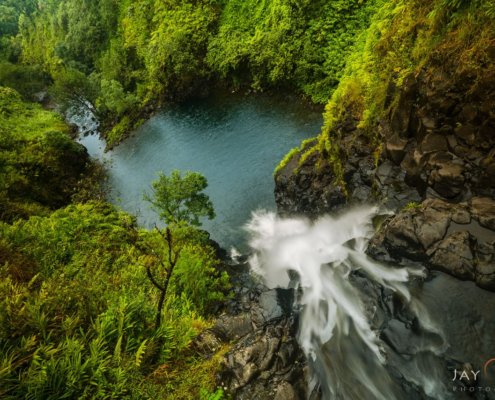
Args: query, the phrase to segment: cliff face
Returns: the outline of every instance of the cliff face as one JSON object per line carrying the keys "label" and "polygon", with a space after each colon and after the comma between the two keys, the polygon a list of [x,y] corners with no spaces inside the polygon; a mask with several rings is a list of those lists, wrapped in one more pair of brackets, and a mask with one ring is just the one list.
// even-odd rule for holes
{"label": "cliff face", "polygon": [[[404,257],[423,261],[433,269],[440,269],[462,279],[475,280],[482,288],[495,289],[495,243],[495,68],[495,21],[491,12],[482,1],[453,12],[442,2],[411,1],[406,5],[396,4],[396,8],[384,9],[370,29],[366,42],[357,53],[327,109],[323,132],[312,147],[300,150],[277,172],[275,193],[279,211],[286,214],[303,213],[315,216],[349,203],[378,202],[399,213],[383,224],[370,251],[376,258],[400,260]],[[403,41],[410,47],[396,46]],[[419,23],[410,24],[414,16]]]}

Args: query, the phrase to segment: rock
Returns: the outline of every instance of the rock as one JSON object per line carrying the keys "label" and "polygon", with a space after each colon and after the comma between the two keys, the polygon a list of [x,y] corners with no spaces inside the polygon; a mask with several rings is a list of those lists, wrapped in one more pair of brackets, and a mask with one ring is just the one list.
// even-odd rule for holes
{"label": "rock", "polygon": [[294,298],[293,289],[283,289],[270,290],[255,280],[243,264],[231,267],[230,274],[233,281],[234,297],[226,307],[228,311],[217,318],[212,328],[202,333],[193,341],[193,348],[203,356],[210,357],[220,348],[228,343],[232,346],[224,358],[222,369],[217,378],[218,386],[224,387],[228,394],[239,400],[264,399],[274,398],[279,390],[281,395],[294,396],[286,398],[306,399],[307,383],[305,369],[307,365],[304,355],[297,342],[296,335],[298,320],[292,309]]}
{"label": "rock", "polygon": [[454,130],[456,136],[462,140],[467,144],[472,146],[475,142],[476,135],[475,134],[474,127],[470,125],[461,125]]}
{"label": "rock", "polygon": [[276,390],[276,394],[275,395],[274,400],[298,400],[298,397],[294,389],[290,383],[284,381],[280,383]]}
{"label": "rock", "polygon": [[267,399],[274,398],[277,394],[291,396],[286,398],[302,399],[306,398],[306,376],[304,372],[305,359],[294,337],[296,327],[294,319],[289,318],[280,323],[268,325],[259,329],[235,344],[227,356],[225,367],[221,373],[220,382],[234,398],[242,400],[261,399]]}
{"label": "rock", "polygon": [[479,286],[488,290],[495,291],[495,240],[490,242],[482,243],[478,244],[477,259],[478,263],[477,268],[476,282]]}
{"label": "rock", "polygon": [[437,269],[448,273],[460,279],[467,280],[474,280],[475,276],[475,272],[473,256],[471,249],[471,245],[472,239],[469,232],[463,231],[458,232],[454,232],[436,245],[433,250],[433,253],[430,259],[431,266]]}
{"label": "rock", "polygon": [[452,221],[458,224],[468,224],[471,220],[471,215],[468,210],[466,206],[462,205],[458,205],[460,206],[454,208],[454,210],[452,210],[452,214],[451,217]]}
{"label": "rock", "polygon": [[436,134],[432,133],[427,135],[423,140],[420,145],[420,151],[423,153],[428,153],[440,151],[448,151],[448,146],[446,138],[440,134]]}
{"label": "rock", "polygon": [[273,319],[279,318],[283,315],[283,311],[281,306],[279,305],[277,291],[273,289],[262,293],[259,299],[259,303],[262,309],[262,314],[265,320],[265,321],[269,321]]}
{"label": "rock", "polygon": [[421,261],[425,259],[424,250],[416,234],[412,215],[405,213],[403,214],[399,214],[386,225],[384,239],[384,244],[389,253],[394,257],[404,257],[412,259],[412,260]]}
{"label": "rock", "polygon": [[435,209],[428,206],[424,211],[414,218],[415,232],[424,249],[428,249],[431,245],[440,240],[445,236],[448,227],[450,223],[450,217],[449,213],[444,211]]}
{"label": "rock", "polygon": [[420,118],[422,125],[428,130],[432,130],[436,128],[437,126],[436,120],[433,118],[429,116],[424,116]]}
{"label": "rock", "polygon": [[[371,159],[363,164],[374,166],[371,155],[358,159],[350,159],[344,163],[344,177],[348,185],[347,190],[335,181],[335,175],[332,166],[320,151],[316,151],[309,156],[295,169],[291,162],[279,171],[275,177],[275,199],[279,213],[283,215],[305,214],[310,217],[315,217],[338,209],[349,202],[347,193],[352,193],[356,188],[367,185],[362,181],[368,179],[369,174],[364,172],[356,174],[358,170],[353,164],[364,163],[362,158]],[[357,153],[362,154],[364,149],[355,147]]]}
{"label": "rock", "polygon": [[487,228],[495,231],[495,200],[485,197],[474,197],[471,201],[471,208],[473,216],[478,220],[481,225]]}
{"label": "rock", "polygon": [[253,313],[244,312],[244,313],[237,315],[233,316],[229,315],[224,315],[217,319],[216,323],[211,329],[217,337],[221,338],[226,341],[227,340],[233,340],[238,339],[252,332],[254,328],[253,323]]}
{"label": "rock", "polygon": [[[489,290],[495,290],[495,230],[488,229],[493,221],[495,201],[489,198],[474,197],[470,203],[451,204],[440,199],[431,198],[424,201],[420,206],[407,208],[385,222],[371,240],[367,251],[369,255],[378,260],[388,262],[392,260],[401,262],[402,258],[410,260],[423,262],[428,268],[442,271],[463,280],[471,280],[476,282],[479,286]],[[477,223],[476,218],[485,221],[485,227]]]}
{"label": "rock", "polygon": [[446,198],[453,198],[459,195],[465,189],[464,185],[465,179],[463,174],[464,170],[463,166],[454,162],[447,162],[440,164],[440,169],[436,169],[431,172],[429,179],[429,183],[437,193]]}
{"label": "rock", "polygon": [[408,143],[407,139],[400,138],[396,133],[391,138],[387,140],[385,148],[387,157],[392,160],[395,164],[399,165],[403,160],[406,153],[405,149]]}
{"label": "rock", "polygon": [[471,122],[475,120],[478,114],[477,108],[473,106],[473,104],[468,103],[463,106],[463,107],[459,115],[460,119],[467,122]]}

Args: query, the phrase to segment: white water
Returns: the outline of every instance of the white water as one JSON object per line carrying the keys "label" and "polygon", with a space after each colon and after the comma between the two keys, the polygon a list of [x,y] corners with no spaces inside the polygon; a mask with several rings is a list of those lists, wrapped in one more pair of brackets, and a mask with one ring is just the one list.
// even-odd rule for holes
{"label": "white water", "polygon": [[[268,287],[298,287],[301,311],[299,335],[298,339],[315,373],[313,386],[319,381],[324,398],[361,399],[391,399],[401,398],[386,369],[387,354],[370,322],[374,312],[373,306],[364,302],[362,290],[352,282],[351,272],[359,270],[368,279],[396,293],[406,304],[412,300],[406,284],[411,276],[424,274],[420,269],[388,267],[373,261],[366,256],[365,251],[372,229],[371,220],[376,211],[372,206],[352,210],[338,217],[325,216],[314,223],[304,219],[282,219],[271,213],[263,212],[255,213],[247,228],[251,235],[250,245],[255,251],[250,261],[254,271],[263,277]],[[432,385],[424,375],[416,383],[422,385]],[[433,387],[428,390],[432,395],[437,389]]]}

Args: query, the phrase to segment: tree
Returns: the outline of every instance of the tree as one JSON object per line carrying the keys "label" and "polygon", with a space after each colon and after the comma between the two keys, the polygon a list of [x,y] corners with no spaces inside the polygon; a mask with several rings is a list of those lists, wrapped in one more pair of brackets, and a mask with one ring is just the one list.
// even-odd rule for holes
{"label": "tree", "polygon": [[208,185],[206,178],[202,175],[196,172],[188,172],[182,177],[180,171],[175,170],[167,177],[163,172],[159,173],[159,178],[152,183],[153,195],[151,196],[145,193],[144,199],[152,204],[154,209],[158,212],[161,219],[167,224],[183,222],[195,226],[201,226],[200,217],[206,217],[211,220],[215,217],[213,205],[209,198],[203,191]]}
{"label": "tree", "polygon": [[[153,271],[153,263],[148,262],[146,266],[147,276],[151,282],[160,292],[155,323],[156,330],[160,327],[162,311],[170,281],[182,251],[190,237],[197,231],[193,226],[201,226],[200,217],[207,217],[211,220],[215,215],[212,203],[207,195],[203,191],[207,186],[207,179],[197,172],[188,172],[182,177],[180,171],[175,170],[167,177],[163,172],[159,173],[159,178],[152,183],[153,195],[144,194],[144,199],[152,204],[153,208],[158,212],[161,219],[168,225],[164,230],[154,226],[166,246],[165,262],[158,254],[157,259],[162,271],[161,276]],[[156,254],[155,250],[151,249],[152,253]]]}

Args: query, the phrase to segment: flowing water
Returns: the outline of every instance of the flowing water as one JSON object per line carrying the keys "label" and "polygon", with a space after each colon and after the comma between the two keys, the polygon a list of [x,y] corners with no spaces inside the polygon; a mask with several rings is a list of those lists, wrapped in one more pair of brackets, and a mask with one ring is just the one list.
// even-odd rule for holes
{"label": "flowing water", "polygon": [[[481,365],[479,360],[489,360],[490,349],[495,350],[492,334],[495,326],[495,317],[485,312],[495,307],[495,298],[468,282],[461,282],[442,274],[436,274],[431,280],[424,282],[425,272],[420,266],[403,267],[383,265],[368,258],[365,253],[367,243],[373,232],[371,221],[377,210],[372,206],[347,211],[339,216],[326,216],[313,223],[303,219],[285,219],[268,212],[255,213],[246,227],[251,237],[250,245],[254,251],[251,261],[252,269],[263,278],[269,288],[296,288],[299,294],[297,304],[301,309],[299,342],[312,367],[313,375],[310,392],[320,391],[324,399],[380,400],[385,399],[461,399],[469,395],[452,382],[452,370],[467,361]],[[484,397],[495,382],[487,376],[481,383]],[[487,298],[482,305],[476,304],[476,295]],[[477,327],[470,325],[474,320]]]}

